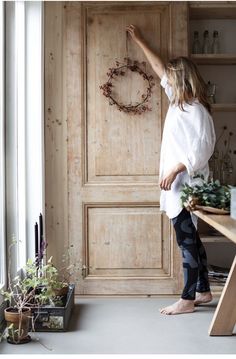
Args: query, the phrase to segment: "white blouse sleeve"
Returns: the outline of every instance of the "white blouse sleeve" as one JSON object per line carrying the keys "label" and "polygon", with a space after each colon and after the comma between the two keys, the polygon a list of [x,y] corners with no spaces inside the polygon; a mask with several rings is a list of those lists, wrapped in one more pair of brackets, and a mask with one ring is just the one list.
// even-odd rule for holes
{"label": "white blouse sleeve", "polygon": [[165,72],[164,72],[163,76],[162,76],[160,84],[161,84],[161,85],[165,90],[165,92],[169,99],[171,101],[173,93],[172,88],[168,83],[167,80],[167,76]]}
{"label": "white blouse sleeve", "polygon": [[194,175],[196,171],[200,170],[206,166],[209,160],[213,153],[214,149],[214,144],[213,142],[209,142],[203,139],[204,140],[198,139],[200,140],[197,140],[192,143],[192,148],[187,152],[185,154],[183,150],[183,152],[182,159],[181,157],[180,162],[184,164],[186,168],[189,175],[189,176],[193,176]]}
{"label": "white blouse sleeve", "polygon": [[207,164],[214,151],[215,141],[215,133],[213,121],[210,115],[208,115],[206,111],[197,111],[196,115],[191,119],[181,121],[182,127],[178,134],[176,141],[177,150],[179,162],[183,163],[185,166],[189,175],[190,176],[194,176],[195,172],[199,171],[204,168]]}

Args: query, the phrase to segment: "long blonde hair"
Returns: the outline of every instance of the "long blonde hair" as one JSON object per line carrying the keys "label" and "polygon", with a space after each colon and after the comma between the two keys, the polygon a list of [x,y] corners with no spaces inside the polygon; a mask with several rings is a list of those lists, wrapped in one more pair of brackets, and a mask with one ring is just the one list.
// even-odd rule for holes
{"label": "long blonde hair", "polygon": [[169,61],[165,66],[165,70],[167,75],[170,79],[173,90],[173,96],[172,103],[177,103],[181,110],[184,111],[184,103],[191,104],[192,100],[196,99],[206,108],[209,113],[211,113],[211,106],[208,99],[206,85],[199,72],[195,64],[191,60],[186,57],[179,57]]}

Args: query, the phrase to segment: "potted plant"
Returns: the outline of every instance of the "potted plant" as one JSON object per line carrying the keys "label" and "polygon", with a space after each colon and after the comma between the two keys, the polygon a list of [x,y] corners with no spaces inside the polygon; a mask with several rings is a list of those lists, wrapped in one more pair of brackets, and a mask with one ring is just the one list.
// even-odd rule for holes
{"label": "potted plant", "polygon": [[[67,325],[74,301],[74,289],[75,285],[71,283],[71,278],[75,281],[81,278],[79,272],[84,270],[85,266],[81,266],[73,262],[72,257],[74,250],[72,246],[65,250],[59,270],[53,263],[53,256],[46,261],[46,243],[42,242],[39,253],[35,260],[29,259],[23,269],[23,276],[16,276],[12,279],[11,272],[11,251],[16,242],[14,239],[8,250],[9,263],[8,266],[8,289],[1,292],[5,300],[9,302],[9,307],[5,309],[5,318],[7,326],[3,336],[7,339],[9,343],[19,344],[29,342],[31,338],[28,333],[29,329],[33,331],[44,331],[43,324],[45,324],[45,330],[50,323],[42,323],[41,316],[47,313],[50,318],[50,311],[57,312],[60,310],[60,314],[56,321],[55,313],[53,316],[56,322],[61,322],[61,314],[65,308],[66,323]],[[49,330],[57,328],[64,330],[66,326],[63,322],[59,327],[52,324]],[[61,309],[57,307],[65,307]]]}
{"label": "potted plant", "polygon": [[56,270],[55,275],[51,276],[51,280],[50,284],[56,296],[65,296],[68,292],[69,286],[72,282],[75,283],[81,279],[83,272],[86,267],[85,265],[81,265],[81,259],[78,264],[77,261],[73,259],[74,250],[74,246],[72,244],[70,247],[64,248],[64,252],[62,256],[61,263],[54,267],[53,262],[53,257],[50,258],[49,261]]}
{"label": "potted plant", "polygon": [[212,178],[209,182],[205,181],[203,175],[197,175],[192,178],[199,178],[203,181],[201,184],[196,184],[192,186],[186,183],[182,186],[181,193],[181,199],[183,207],[190,211],[194,211],[196,209],[203,209],[210,212],[223,214],[225,213],[229,213],[230,207],[230,193],[231,185],[221,185],[219,180],[215,180],[215,182]]}
{"label": "potted plant", "polygon": [[34,325],[36,318],[32,315],[31,308],[38,308],[53,300],[54,294],[53,290],[50,284],[51,277],[55,276],[56,269],[52,266],[50,262],[45,265],[38,266],[37,262],[29,259],[23,269],[24,273],[23,278],[18,275],[12,278],[11,274],[11,251],[16,242],[13,241],[8,250],[9,257],[8,274],[8,290],[2,290],[1,293],[9,305],[4,312],[7,325],[6,329],[2,337],[6,337],[8,342],[14,344],[20,344],[29,342],[31,338],[28,333],[30,327],[34,329]]}
{"label": "potted plant", "polygon": [[[86,265],[81,265],[81,258],[78,263],[76,256],[76,252],[74,249],[73,245],[70,246],[64,248],[64,253],[61,257],[61,262],[54,266],[53,261],[53,257],[50,257],[47,263],[47,271],[51,272],[47,276],[52,297],[49,303],[40,307],[40,313],[38,319],[35,323],[35,331],[66,331],[68,326],[70,317],[74,305],[75,283],[84,278],[84,270],[87,268]],[[45,258],[45,252],[42,257]]]}

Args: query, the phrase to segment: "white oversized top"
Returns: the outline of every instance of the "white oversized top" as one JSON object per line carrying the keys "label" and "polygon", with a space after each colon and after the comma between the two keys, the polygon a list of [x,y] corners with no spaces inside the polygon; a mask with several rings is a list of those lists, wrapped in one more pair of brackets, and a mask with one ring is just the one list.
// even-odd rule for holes
{"label": "white oversized top", "polygon": [[[190,185],[201,184],[202,180],[199,178],[193,180],[193,176],[201,173],[206,181],[209,175],[208,161],[213,153],[215,144],[215,133],[213,121],[211,116],[203,105],[196,99],[190,104],[184,104],[184,111],[181,110],[177,104],[170,104],[166,117],[163,132],[160,160],[160,180],[179,163],[183,163],[187,170],[178,174],[169,191],[161,190],[160,201],[160,210],[165,211],[169,218],[175,218],[183,209],[180,198],[181,187],[185,182]],[[170,101],[172,96],[172,88],[167,82],[167,77],[165,72],[161,80],[161,85],[165,90]]]}

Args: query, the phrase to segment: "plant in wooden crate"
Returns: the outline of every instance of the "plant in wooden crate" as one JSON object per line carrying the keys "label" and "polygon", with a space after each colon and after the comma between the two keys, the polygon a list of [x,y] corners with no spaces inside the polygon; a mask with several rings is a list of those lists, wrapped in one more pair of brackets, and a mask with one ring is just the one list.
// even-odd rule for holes
{"label": "plant in wooden crate", "polygon": [[60,266],[58,268],[54,265],[52,256],[46,261],[46,243],[42,240],[39,251],[34,260],[28,259],[27,263],[23,268],[23,272],[22,277],[18,275],[14,277],[11,276],[12,256],[12,249],[16,242],[14,239],[8,249],[8,256],[9,260],[8,271],[8,289],[1,292],[5,300],[9,303],[9,307],[5,309],[5,319],[7,323],[6,329],[0,339],[5,338],[11,343],[17,344],[30,342],[31,338],[28,333],[30,327],[32,331],[37,330],[40,313],[43,309],[48,311],[50,308],[66,306],[69,288],[71,290],[69,297],[74,296],[74,284],[71,283],[71,278],[75,282],[80,279],[83,275],[85,267],[72,260],[74,250],[73,245],[65,249]]}
{"label": "plant in wooden crate", "polygon": [[[56,265],[53,264],[53,256],[51,256],[47,262],[48,269],[49,273],[47,274],[49,282],[50,289],[52,294],[51,303],[52,306],[64,306],[66,301],[67,294],[71,285],[73,285],[80,281],[80,280],[84,275],[85,265],[81,265],[81,260],[77,261],[74,257],[74,246],[73,245],[64,248],[63,256],[61,256],[61,262]],[[42,259],[46,257],[45,250],[39,257],[41,263]],[[43,247],[46,248],[46,246]]]}
{"label": "plant in wooden crate", "polygon": [[34,324],[38,317],[33,315],[32,314],[31,308],[39,308],[49,302],[52,302],[55,294],[51,285],[51,281],[55,278],[57,272],[56,268],[51,265],[50,260],[44,265],[39,266],[37,261],[29,259],[23,269],[23,276],[18,275],[14,277],[11,276],[11,253],[13,246],[17,243],[14,240],[8,249],[9,266],[8,264],[8,289],[0,291],[4,298],[9,304],[8,308],[6,308],[4,313],[7,324],[6,329],[0,338],[6,338],[9,343],[16,344],[28,343],[31,339],[28,333],[30,326],[34,331]]}
{"label": "plant in wooden crate", "polygon": [[[50,272],[47,276],[49,281],[49,285],[52,296],[49,302],[44,306],[44,311],[49,310],[48,313],[50,313],[50,308],[52,308],[53,315],[56,321],[56,311],[59,318],[62,312],[59,307],[64,307],[63,310],[64,315],[68,318],[68,314],[71,310],[70,306],[74,304],[74,293],[75,285],[84,279],[87,266],[81,264],[82,260],[77,258],[75,249],[73,245],[69,246],[65,246],[61,257],[61,261],[54,265],[53,260],[53,256],[51,256],[47,262],[49,267]],[[46,262],[46,244],[43,242],[42,248],[39,252],[39,263]],[[52,318],[50,318],[51,325],[49,329],[61,329],[66,330],[66,325],[62,325],[58,327],[54,327],[54,324]],[[44,330],[43,329],[40,324],[39,326],[40,330]],[[46,328],[49,323],[45,323],[45,329]]]}
{"label": "plant in wooden crate", "polygon": [[[61,257],[61,261],[54,266],[52,257],[48,260],[48,264],[50,264],[51,274],[49,283],[53,296],[51,301],[40,308],[38,319],[35,324],[35,331],[66,331],[69,324],[70,317],[74,303],[74,299],[75,283],[84,278],[86,266],[85,265],[81,266],[80,264],[81,260],[76,259],[76,252],[73,246],[64,248],[64,253]],[[45,256],[45,252],[43,256]]]}

